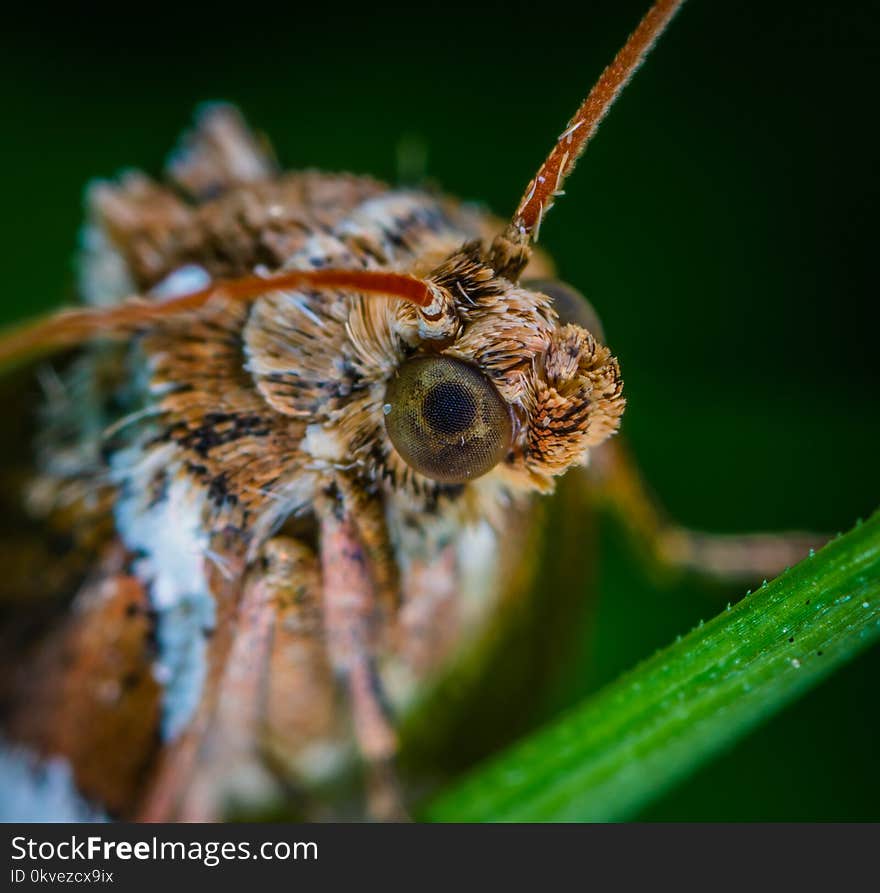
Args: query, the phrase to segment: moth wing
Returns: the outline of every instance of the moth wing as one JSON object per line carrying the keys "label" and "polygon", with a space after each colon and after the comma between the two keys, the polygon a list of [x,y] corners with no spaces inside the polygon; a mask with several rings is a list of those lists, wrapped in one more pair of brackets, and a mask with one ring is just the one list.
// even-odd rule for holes
{"label": "moth wing", "polygon": [[280,172],[271,145],[266,137],[251,130],[237,108],[227,103],[207,103],[198,110],[194,128],[184,134],[176,150],[171,154],[166,165],[166,173],[171,182],[190,198],[198,202],[215,197],[237,186],[267,179]]}
{"label": "moth wing", "polygon": [[[23,651],[20,640],[16,664],[4,667],[4,747],[0,760],[19,762],[19,777],[13,779],[12,790],[21,792],[23,802],[4,796],[4,811],[17,820],[29,815],[36,820],[63,819],[62,803],[67,812],[126,815],[141,791],[156,749],[156,730],[159,713],[159,687],[152,673],[150,606],[142,584],[125,571],[125,551],[118,542],[105,547],[98,566],[89,573],[62,619]],[[36,760],[58,768],[54,777],[37,769]]]}

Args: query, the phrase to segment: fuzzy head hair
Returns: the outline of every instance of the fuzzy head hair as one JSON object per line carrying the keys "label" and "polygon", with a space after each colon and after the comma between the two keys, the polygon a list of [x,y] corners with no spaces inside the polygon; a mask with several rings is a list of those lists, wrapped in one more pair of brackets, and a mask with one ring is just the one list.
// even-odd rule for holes
{"label": "fuzzy head hair", "polygon": [[357,463],[364,475],[421,493],[458,485],[489,474],[514,492],[551,489],[553,477],[586,460],[589,448],[598,445],[617,429],[624,406],[619,365],[608,349],[588,329],[560,319],[551,296],[497,275],[480,245],[471,242],[423,277],[434,298],[428,306],[307,290],[269,295],[256,303],[244,334],[249,367],[263,396],[277,411],[308,423],[304,447],[318,461]]}

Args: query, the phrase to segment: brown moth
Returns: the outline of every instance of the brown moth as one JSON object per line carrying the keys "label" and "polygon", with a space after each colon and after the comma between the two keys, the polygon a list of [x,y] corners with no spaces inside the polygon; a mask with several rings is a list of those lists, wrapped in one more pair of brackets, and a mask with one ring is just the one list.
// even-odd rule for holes
{"label": "brown moth", "polygon": [[[89,342],[60,377],[48,375],[36,471],[20,489],[30,519],[71,547],[62,562],[48,552],[21,556],[35,601],[57,620],[47,632],[14,622],[4,640],[2,784],[8,817],[200,820],[271,809],[363,765],[363,811],[319,796],[304,814],[403,818],[408,796],[395,779],[399,724],[437,678],[484,633],[518,588],[508,570],[529,541],[533,501],[616,432],[624,407],[621,372],[589,307],[576,292],[555,280],[549,259],[532,249],[544,217],[607,110],[681,3],[657,0],[566,127],[505,226],[451,198],[356,177],[280,171],[268,147],[230,106],[206,107],[169,162],[163,184],[136,172],[91,188],[82,287],[86,305],[0,336],[0,365]],[[701,537],[664,522],[620,449],[605,447],[592,457],[593,484],[609,495],[660,559],[727,575],[769,573],[801,556],[809,537]]]}

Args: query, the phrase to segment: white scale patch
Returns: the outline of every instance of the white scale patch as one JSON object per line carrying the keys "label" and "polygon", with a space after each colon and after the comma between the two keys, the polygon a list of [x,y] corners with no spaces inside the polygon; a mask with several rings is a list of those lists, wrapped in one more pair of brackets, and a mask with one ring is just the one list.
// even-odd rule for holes
{"label": "white scale patch", "polygon": [[187,264],[170,273],[151,290],[151,295],[163,301],[201,290],[211,284],[211,277],[204,268],[196,264]]}
{"label": "white scale patch", "polygon": [[66,760],[59,757],[41,761],[24,748],[11,746],[0,743],[0,823],[101,822],[106,820],[106,816],[82,798],[76,789],[70,767]]}
{"label": "white scale patch", "polygon": [[142,555],[135,564],[136,575],[149,584],[152,604],[158,615],[156,635],[159,652],[154,668],[155,677],[162,686],[162,734],[166,740],[175,738],[192,718],[199,702],[206,674],[206,635],[215,625],[215,604],[205,573],[205,557],[209,548],[203,521],[204,492],[183,478],[176,478],[169,483],[164,498],[150,506],[147,498],[148,484],[159,469],[169,467],[173,447],[154,451],[145,462],[136,446],[115,455],[113,462],[114,473],[124,489],[115,509],[117,526],[127,546]]}

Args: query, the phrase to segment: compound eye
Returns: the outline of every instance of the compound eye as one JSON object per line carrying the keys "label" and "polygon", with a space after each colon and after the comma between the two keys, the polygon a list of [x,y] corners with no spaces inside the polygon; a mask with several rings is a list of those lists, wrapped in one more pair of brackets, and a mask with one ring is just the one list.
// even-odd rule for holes
{"label": "compound eye", "polygon": [[412,469],[440,483],[457,484],[476,478],[490,471],[508,452],[512,437],[511,411],[490,380],[475,367],[457,359],[440,357],[417,357],[403,362],[387,387],[385,399],[385,419],[388,435],[399,454]]}

